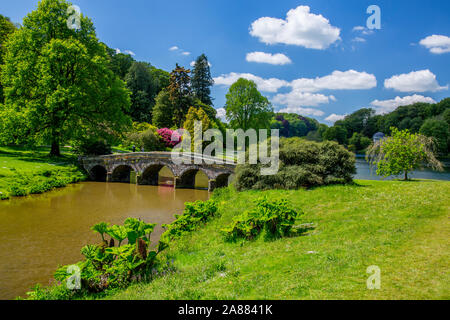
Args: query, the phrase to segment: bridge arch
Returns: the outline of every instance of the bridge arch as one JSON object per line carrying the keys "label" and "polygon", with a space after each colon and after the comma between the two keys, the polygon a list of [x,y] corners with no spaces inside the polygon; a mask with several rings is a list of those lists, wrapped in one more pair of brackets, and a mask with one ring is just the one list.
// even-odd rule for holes
{"label": "bridge arch", "polygon": [[148,166],[143,169],[141,175],[139,179],[138,184],[143,185],[158,185],[159,181],[160,173],[163,168],[167,168],[171,173],[174,179],[175,175],[173,170],[170,166],[163,164],[159,163],[155,163]]}
{"label": "bridge arch", "polygon": [[106,182],[107,180],[107,170],[104,166],[100,165],[94,165],[89,171],[89,175],[91,180],[101,182]]}
{"label": "bridge arch", "polygon": [[111,176],[111,182],[120,182],[129,183],[131,182],[132,174],[136,175],[135,174],[135,170],[132,166],[125,164],[121,164],[116,166],[112,169]]}
{"label": "bridge arch", "polygon": [[231,173],[223,173],[221,174],[220,174],[216,177],[214,185],[214,188],[223,188],[228,186],[230,181]]}
{"label": "bridge arch", "polygon": [[[177,180],[176,185],[178,188],[195,188],[196,184],[196,177],[199,172],[201,172],[205,176],[208,181],[208,183],[211,179],[211,178],[208,174],[208,172],[202,168],[196,167],[188,167],[188,168],[182,171],[179,176]],[[209,186],[205,185],[205,189]]]}

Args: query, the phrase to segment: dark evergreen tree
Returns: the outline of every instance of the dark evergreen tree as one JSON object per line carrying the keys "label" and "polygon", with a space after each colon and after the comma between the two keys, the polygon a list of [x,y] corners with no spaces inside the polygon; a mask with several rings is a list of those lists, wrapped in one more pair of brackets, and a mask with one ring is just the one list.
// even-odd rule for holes
{"label": "dark evergreen tree", "polygon": [[171,101],[174,108],[174,113],[175,125],[182,126],[185,117],[189,109],[193,102],[193,96],[192,92],[190,75],[190,70],[179,66],[180,65],[176,64],[176,68],[171,72],[170,77],[170,83],[168,87],[169,96]]}
{"label": "dark evergreen tree", "polygon": [[196,60],[192,73],[191,82],[193,91],[196,97],[203,103],[212,106],[211,89],[210,89],[214,82],[211,76],[209,63],[207,58],[205,54],[201,54]]}

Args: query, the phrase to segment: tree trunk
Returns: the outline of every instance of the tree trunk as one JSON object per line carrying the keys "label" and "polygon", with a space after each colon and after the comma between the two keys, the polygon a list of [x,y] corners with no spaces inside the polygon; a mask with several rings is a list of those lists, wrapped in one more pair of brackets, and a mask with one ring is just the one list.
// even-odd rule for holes
{"label": "tree trunk", "polygon": [[408,175],[407,177],[408,172],[406,171],[405,170],[404,179],[406,182],[408,179]]}
{"label": "tree trunk", "polygon": [[57,157],[61,156],[59,143],[58,143],[56,139],[52,142],[50,154],[50,156],[57,156]]}

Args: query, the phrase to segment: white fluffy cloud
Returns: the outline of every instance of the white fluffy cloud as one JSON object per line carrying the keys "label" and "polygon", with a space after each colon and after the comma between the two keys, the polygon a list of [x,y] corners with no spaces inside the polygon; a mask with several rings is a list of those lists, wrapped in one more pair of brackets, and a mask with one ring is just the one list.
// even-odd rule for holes
{"label": "white fluffy cloud", "polygon": [[335,101],[337,99],[332,95],[317,93],[324,90],[357,90],[370,89],[377,86],[377,81],[374,75],[349,69],[348,71],[334,71],[329,75],[322,77],[297,79],[290,82],[276,78],[264,79],[249,73],[234,73],[234,72],[216,77],[214,79],[216,85],[223,85],[230,86],[240,78],[243,78],[254,81],[257,85],[259,90],[266,92],[276,93],[281,87],[288,87],[292,90],[287,93],[278,93],[270,100],[275,104],[284,106],[281,112],[289,112],[307,115],[320,116],[324,115],[324,111],[305,107],[315,107]]}
{"label": "white fluffy cloud", "polygon": [[285,55],[280,53],[274,54],[262,52],[251,52],[246,55],[246,61],[251,62],[261,63],[265,63],[275,65],[284,65],[292,63],[291,59]]}
{"label": "white fluffy cloud", "polygon": [[288,108],[281,109],[277,112],[284,113],[295,113],[300,115],[309,116],[319,116],[319,117],[324,115],[324,112],[320,110],[311,108],[293,107],[286,107]]}
{"label": "white fluffy cloud", "polygon": [[[190,66],[193,67],[195,66],[196,62],[197,61],[191,61]],[[208,63],[209,67],[212,67],[211,63],[209,61]]]}
{"label": "white fluffy cloud", "polygon": [[370,89],[376,87],[377,83],[376,77],[374,75],[363,72],[352,70],[347,71],[334,71],[329,75],[323,77],[309,78],[301,78],[294,80],[291,82],[275,78],[265,79],[249,73],[237,73],[233,72],[214,78],[215,84],[220,85],[230,85],[237,81],[241,77],[246,79],[255,81],[259,90],[267,92],[276,92],[283,87],[291,87],[293,91],[297,91],[302,93],[309,92],[318,92],[324,90],[357,90]]}
{"label": "white fluffy cloud", "polygon": [[450,37],[442,35],[432,35],[423,39],[418,43],[430,50],[431,53],[437,54],[441,54],[450,52]]}
{"label": "white fluffy cloud", "polygon": [[172,47],[168,49],[171,51],[175,51],[179,49],[179,47],[177,46],[172,46]]}
{"label": "white fluffy cloud", "polygon": [[266,92],[277,92],[281,87],[285,87],[289,85],[289,82],[275,78],[265,79],[262,78],[249,73],[239,73],[231,72],[231,73],[219,76],[214,78],[215,85],[223,85],[230,86],[240,78],[244,78],[248,80],[251,80],[255,82],[259,90]]}
{"label": "white fluffy cloud", "polygon": [[365,30],[365,27],[361,26],[355,26],[353,29],[353,31],[360,31]]}
{"label": "white fluffy cloud", "polygon": [[223,108],[216,109],[217,113],[216,114],[217,118],[218,118],[224,122],[226,122],[226,110],[224,108]]}
{"label": "white fluffy cloud", "polygon": [[[129,54],[127,55],[135,56],[135,53],[133,51],[129,50],[124,50],[124,54]],[[116,54],[118,54],[122,52],[119,48],[116,48],[115,50]]]}
{"label": "white fluffy cloud", "polygon": [[191,54],[190,52],[184,51],[186,52],[182,52],[181,54],[187,56]]}
{"label": "white fluffy cloud", "polygon": [[333,71],[332,74],[322,77],[316,77],[315,79],[307,78],[302,78],[292,81],[291,85],[296,90],[307,92],[315,92],[323,90],[355,90],[370,89],[377,86],[377,82],[376,78],[373,74],[369,74],[365,72],[360,72],[353,70],[346,71]]}
{"label": "white fluffy cloud", "polygon": [[356,37],[351,40],[354,42],[366,42],[366,39],[365,39],[361,37]]}
{"label": "white fluffy cloud", "polygon": [[394,76],[390,78],[385,80],[384,84],[385,88],[392,89],[401,92],[434,92],[448,89],[448,85],[446,86],[440,86],[436,79],[436,77],[431,71],[427,69],[427,70],[414,71],[407,74],[394,75]]}
{"label": "white fluffy cloud", "polygon": [[359,32],[364,35],[370,35],[374,33],[374,31],[367,28],[363,26],[356,26],[351,30],[354,32]]}
{"label": "white fluffy cloud", "polygon": [[331,25],[328,19],[320,15],[310,13],[310,6],[299,6],[290,10],[287,14],[286,20],[269,17],[262,17],[253,22],[250,29],[250,34],[266,44],[284,44],[302,46],[311,49],[326,49],[332,44],[340,39],[340,29]]}
{"label": "white fluffy cloud", "polygon": [[317,94],[308,92],[304,92],[297,90],[292,90],[291,92],[284,94],[278,94],[271,100],[275,103],[285,105],[290,108],[295,108],[308,106],[309,107],[313,107],[317,106],[321,104],[326,104],[332,101],[336,100],[334,96],[328,96],[321,94]]}
{"label": "white fluffy cloud", "polygon": [[334,114],[332,114],[326,118],[325,117],[325,121],[327,121],[331,123],[335,123],[337,121],[342,120],[347,116],[345,115],[339,115],[332,113]]}
{"label": "white fluffy cloud", "polygon": [[418,102],[431,103],[436,103],[436,101],[430,97],[426,97],[419,95],[413,94],[415,95],[402,97],[397,96],[396,98],[388,100],[375,100],[371,102],[371,105],[377,107],[376,110],[377,114],[389,113],[396,109],[397,107],[402,106],[413,104]]}

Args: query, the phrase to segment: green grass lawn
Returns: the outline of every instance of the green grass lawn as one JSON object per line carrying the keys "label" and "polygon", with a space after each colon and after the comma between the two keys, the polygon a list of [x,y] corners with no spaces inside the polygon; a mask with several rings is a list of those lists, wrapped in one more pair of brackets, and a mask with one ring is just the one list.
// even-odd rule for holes
{"label": "green grass lawn", "polygon": [[77,160],[76,156],[70,153],[70,149],[62,148],[63,153],[61,157],[49,157],[49,148],[42,147],[31,150],[25,148],[15,147],[0,147],[0,199],[6,199],[12,196],[21,196],[33,193],[41,193],[57,187],[61,187],[70,183],[79,181],[85,178],[81,170],[76,166]]}
{"label": "green grass lawn", "polygon": [[[158,277],[149,283],[136,284],[107,298],[112,299],[450,299],[449,285],[450,281],[449,265],[450,213],[450,182],[440,181],[357,181],[358,185],[321,187],[313,190],[249,192],[238,193],[230,189],[225,189],[218,196],[220,216],[200,229],[174,242],[166,254],[169,262],[173,259],[175,272]],[[270,198],[287,197],[296,208],[304,210],[305,214],[299,223],[313,223],[315,227],[301,236],[270,241],[259,240],[234,243],[225,242],[219,230],[231,222],[232,217],[253,206],[252,200],[266,194]],[[381,270],[381,290],[368,290],[366,268],[376,264]]]}

